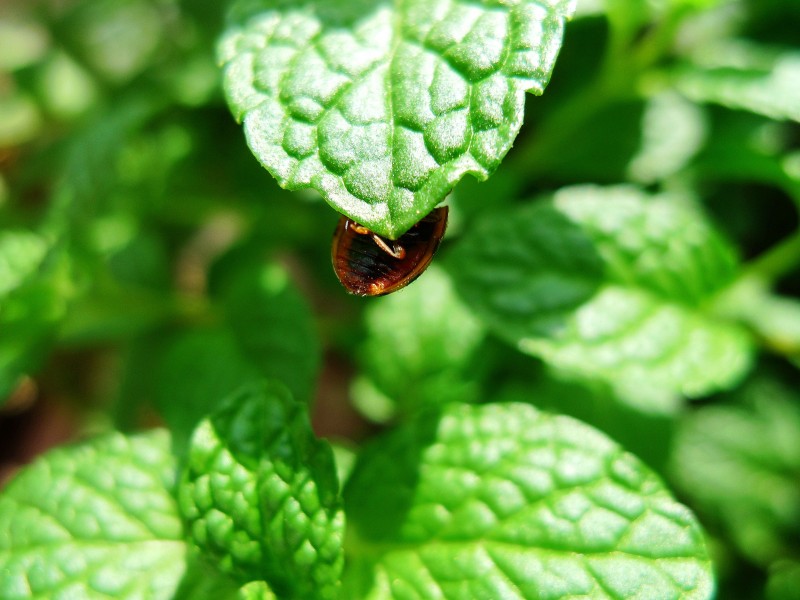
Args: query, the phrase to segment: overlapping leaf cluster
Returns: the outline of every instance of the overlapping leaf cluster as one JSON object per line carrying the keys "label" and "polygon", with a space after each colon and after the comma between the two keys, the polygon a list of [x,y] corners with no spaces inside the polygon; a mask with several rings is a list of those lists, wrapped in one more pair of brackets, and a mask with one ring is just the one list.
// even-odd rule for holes
{"label": "overlapping leaf cluster", "polygon": [[[682,598],[793,598],[800,586],[800,376],[800,238],[799,9],[791,0],[584,0],[571,0],[237,1],[225,4],[154,0],[98,0],[34,5],[20,0],[0,9],[0,383],[0,401],[21,442],[4,470],[32,458],[25,417],[37,406],[43,423],[67,412],[79,442],[48,452],[7,482],[0,494],[0,598]],[[330,235],[340,210],[387,237],[396,237],[443,200],[450,205],[451,226],[434,265],[416,283],[389,297],[367,301],[346,297],[330,270]]]}

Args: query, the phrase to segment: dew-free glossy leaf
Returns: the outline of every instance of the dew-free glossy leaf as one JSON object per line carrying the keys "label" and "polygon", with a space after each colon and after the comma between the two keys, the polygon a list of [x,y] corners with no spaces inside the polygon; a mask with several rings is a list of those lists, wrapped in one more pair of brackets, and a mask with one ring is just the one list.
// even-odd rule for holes
{"label": "dew-free glossy leaf", "polygon": [[564,189],[556,194],[554,202],[525,207],[511,214],[489,216],[469,233],[447,262],[464,298],[490,326],[524,352],[536,355],[555,367],[581,377],[609,381],[634,403],[648,403],[650,394],[665,395],[658,401],[664,409],[671,405],[669,394],[695,396],[732,385],[749,369],[753,343],[743,328],[708,311],[707,304],[714,295],[732,282],[736,272],[736,260],[730,247],[700,214],[665,198],[650,198],[632,188],[586,187]]}
{"label": "dew-free glossy leaf", "polygon": [[638,598],[710,599],[712,584],[709,561],[700,529],[691,512],[672,498],[657,477],[603,434],[573,419],[541,413],[529,405],[509,403],[479,406],[455,405],[405,425],[363,451],[345,492],[351,554],[344,589],[354,598],[452,599],[495,598],[523,599]]}
{"label": "dew-free glossy leaf", "polygon": [[262,0],[237,3],[217,54],[224,65],[224,86],[232,112],[243,123],[251,150],[282,186],[292,189],[314,187],[335,209],[382,235],[395,239],[434,208],[465,173],[484,179],[496,168],[513,143],[522,123],[525,92],[542,93],[549,79],[561,41],[564,21],[574,11],[574,0],[485,0],[337,1],[311,0],[296,2]]}
{"label": "dew-free glossy leaf", "polygon": [[315,438],[310,428],[305,404],[293,400],[284,386],[270,383],[250,386],[233,395],[225,405],[199,425],[192,439],[179,493],[179,504],[188,526],[190,538],[215,565],[241,583],[265,579],[279,597],[316,598],[335,598],[343,559],[341,545],[344,522],[339,505],[339,490],[331,447]]}
{"label": "dew-free glossy leaf", "polygon": [[100,599],[172,598],[184,571],[186,547],[177,506],[171,494],[176,468],[169,452],[169,438],[163,431],[128,437],[112,434],[78,445],[52,451],[24,469],[0,495],[0,596],[5,600],[65,598]]}

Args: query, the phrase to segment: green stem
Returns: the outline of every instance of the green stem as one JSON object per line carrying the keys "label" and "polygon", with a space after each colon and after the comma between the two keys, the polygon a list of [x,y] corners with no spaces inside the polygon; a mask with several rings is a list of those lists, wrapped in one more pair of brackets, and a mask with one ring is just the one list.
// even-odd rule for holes
{"label": "green stem", "polygon": [[770,286],[786,274],[797,268],[800,263],[800,228],[792,234],[752,261],[745,268],[742,278],[759,280]]}

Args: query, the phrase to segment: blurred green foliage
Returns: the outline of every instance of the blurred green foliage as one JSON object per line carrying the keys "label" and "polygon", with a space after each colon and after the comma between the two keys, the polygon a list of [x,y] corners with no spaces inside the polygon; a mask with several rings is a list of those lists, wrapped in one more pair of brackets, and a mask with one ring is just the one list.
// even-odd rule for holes
{"label": "blurred green foliage", "polygon": [[[338,216],[314,191],[283,191],[253,157],[223,98],[214,47],[225,26],[225,4],[176,0],[9,0],[0,5],[0,402],[11,416],[33,381],[39,403],[65,405],[78,423],[76,433],[135,430],[156,421],[170,426],[174,453],[183,458],[194,427],[243,383],[275,378],[311,409],[318,430],[340,434],[411,422],[425,409],[455,403],[523,402],[578,418],[606,433],[656,471],[696,514],[709,537],[720,599],[797,598],[800,564],[800,234],[800,4],[794,0],[579,0],[550,84],[542,98],[527,97],[524,127],[504,162],[487,182],[461,180],[449,198],[452,225],[433,268],[410,287],[387,298],[364,300],[346,296],[330,268],[330,238]],[[343,395],[357,408],[345,427],[329,417]],[[365,460],[379,480],[381,458],[372,450]],[[241,597],[267,597],[251,583]]]}

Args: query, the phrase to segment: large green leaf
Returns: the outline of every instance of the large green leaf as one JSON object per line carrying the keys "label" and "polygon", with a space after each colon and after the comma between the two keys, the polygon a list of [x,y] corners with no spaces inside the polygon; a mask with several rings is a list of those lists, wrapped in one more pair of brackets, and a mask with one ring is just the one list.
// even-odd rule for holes
{"label": "large green leaf", "polygon": [[251,150],[282,186],[292,189],[311,187],[319,191],[334,208],[382,235],[395,239],[438,204],[466,172],[484,180],[496,168],[513,143],[522,123],[525,92],[542,93],[549,79],[561,42],[564,20],[573,12],[574,0],[413,0],[399,1],[249,0],[236,4],[229,27],[220,43],[219,56],[225,67],[225,89],[233,114],[243,122]]}
{"label": "large green leaf", "polygon": [[692,397],[735,384],[749,367],[754,343],[743,328],[714,314],[710,308],[714,296],[733,281],[737,265],[732,250],[699,213],[679,205],[674,198],[650,198],[631,187],[601,188],[588,186],[565,189],[556,194],[554,202],[529,205],[514,213],[488,216],[466,236],[447,262],[464,298],[493,329],[521,349],[572,375],[611,382],[628,400],[641,405],[659,401],[662,408],[673,406],[669,398],[677,392]]}
{"label": "large green leaf", "polygon": [[711,568],[700,529],[693,515],[670,496],[660,481],[644,465],[599,432],[568,417],[547,415],[526,404],[455,405],[407,424],[363,451],[345,492],[350,552],[345,586],[350,598],[459,599],[490,598],[526,599],[631,598],[702,599],[712,595]]}
{"label": "large green leaf", "polygon": [[113,434],[79,445],[52,451],[24,470],[9,485],[0,498],[0,596],[6,600],[67,598],[98,599],[172,598],[185,569],[186,546],[176,504],[171,494],[176,467],[168,450],[169,438],[163,431],[129,437]]}
{"label": "large green leaf", "polygon": [[275,384],[249,386],[229,398],[229,402],[198,426],[193,436],[179,493],[180,508],[189,525],[190,538],[221,571],[231,575],[241,584],[264,579],[280,598],[336,598],[343,561],[342,542],[344,519],[339,504],[339,487],[330,446],[315,438],[310,428],[305,404],[292,400],[286,388]]}

